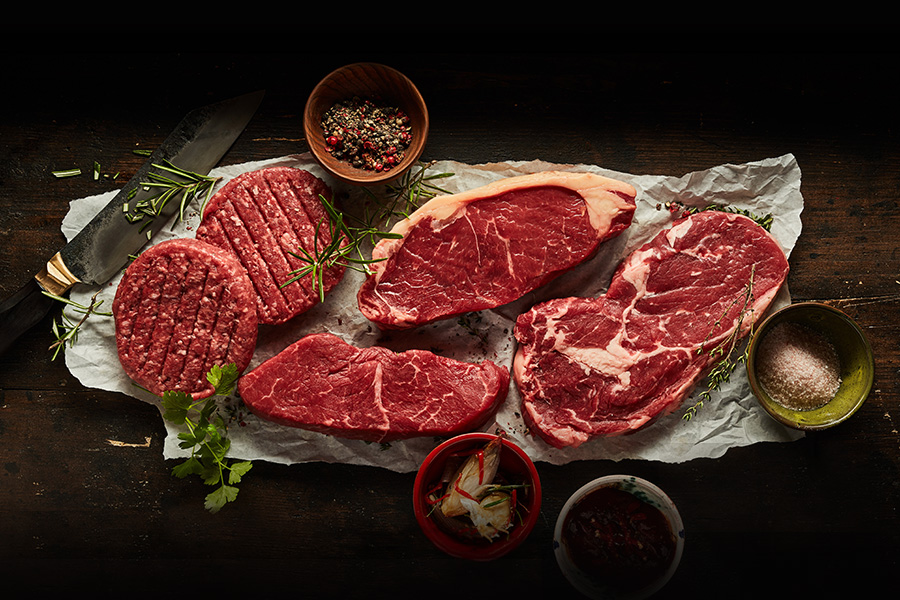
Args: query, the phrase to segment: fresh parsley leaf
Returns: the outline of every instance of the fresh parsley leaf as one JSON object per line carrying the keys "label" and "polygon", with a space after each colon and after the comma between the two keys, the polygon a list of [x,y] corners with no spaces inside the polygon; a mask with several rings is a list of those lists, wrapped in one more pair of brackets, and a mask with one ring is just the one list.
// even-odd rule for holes
{"label": "fresh parsley leaf", "polygon": [[192,456],[192,457],[177,465],[173,469],[173,474],[180,479],[192,474],[199,474],[203,468],[201,463],[197,458]]}
{"label": "fresh parsley leaf", "polygon": [[240,482],[243,475],[247,473],[251,468],[252,464],[249,460],[231,464],[229,476],[229,484],[235,484]]}
{"label": "fresh parsley leaf", "polygon": [[178,391],[165,391],[162,396],[163,416],[166,420],[185,429],[176,435],[180,441],[179,448],[191,450],[191,456],[173,468],[172,474],[180,479],[195,474],[207,485],[219,487],[205,497],[205,508],[214,513],[237,498],[238,490],[236,486],[252,467],[250,460],[229,464],[226,457],[232,443],[227,437],[227,423],[219,414],[215,397],[232,393],[239,375],[236,365],[232,363],[223,367],[213,366],[206,377],[214,388],[214,396],[204,400],[196,401],[188,394]]}
{"label": "fresh parsley leaf", "polygon": [[211,512],[214,513],[218,512],[227,502],[232,502],[237,498],[238,490],[236,487],[225,485],[222,486],[208,495],[205,500],[205,508]]}
{"label": "fresh parsley leaf", "polygon": [[233,362],[221,367],[215,364],[207,375],[207,379],[214,387],[216,395],[229,395],[233,390],[239,375],[236,365]]}

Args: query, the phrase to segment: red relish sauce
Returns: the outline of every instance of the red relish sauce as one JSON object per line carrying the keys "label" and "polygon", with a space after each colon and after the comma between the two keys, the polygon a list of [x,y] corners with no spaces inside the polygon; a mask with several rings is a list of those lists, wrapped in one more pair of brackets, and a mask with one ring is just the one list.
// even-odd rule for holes
{"label": "red relish sauce", "polygon": [[564,521],[562,538],[571,560],[584,574],[601,586],[620,591],[637,590],[655,581],[666,572],[673,560],[676,549],[676,540],[668,520],[660,510],[630,493],[610,485],[590,493],[575,504]]}

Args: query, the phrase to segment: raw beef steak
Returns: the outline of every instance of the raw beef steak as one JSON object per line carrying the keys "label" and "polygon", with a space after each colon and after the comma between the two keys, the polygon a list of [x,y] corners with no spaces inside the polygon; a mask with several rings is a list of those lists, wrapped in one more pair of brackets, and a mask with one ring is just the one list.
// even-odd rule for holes
{"label": "raw beef steak", "polygon": [[468,312],[492,308],[514,301],[591,257],[601,242],[615,236],[630,225],[635,206],[635,188],[625,183],[588,173],[546,172],[507,178],[466,192],[433,198],[392,229],[403,238],[380,240],[373,252],[373,272],[357,292],[360,312],[383,329],[409,328]]}
{"label": "raw beef steak", "polygon": [[250,281],[240,264],[233,256],[214,246],[192,239],[174,239],[149,247],[128,266],[118,286],[113,304],[118,356],[127,376],[157,396],[166,391],[183,391],[198,399],[211,395],[214,390],[205,377],[212,366],[234,363],[240,371],[246,368],[255,349],[258,327],[254,291]]}
{"label": "raw beef steak", "polygon": [[[245,173],[229,181],[210,199],[196,233],[197,238],[227,250],[237,256],[249,275],[257,293],[259,323],[270,324],[282,323],[307,310],[319,301],[319,291],[312,276],[306,276],[298,281],[285,285],[292,277],[290,272],[307,265],[291,253],[299,254],[301,245],[314,255],[317,225],[319,249],[331,242],[328,217],[319,196],[331,201],[333,193],[324,182],[307,171],[289,167],[271,167]],[[336,264],[324,272],[323,287],[327,294],[344,276],[344,265]]]}
{"label": "raw beef steak", "polygon": [[518,317],[514,333],[520,345],[512,369],[523,398],[523,417],[533,431],[554,447],[577,446],[595,436],[616,434],[636,430],[662,414],[673,411],[722,356],[712,351],[718,346],[743,337],[766,310],[786,278],[789,266],[784,252],[767,231],[747,217],[720,211],[708,211],[682,218],[633,253],[616,270],[606,293],[596,298],[560,298],[540,304]]}
{"label": "raw beef steak", "polygon": [[356,348],[328,332],[306,336],[243,376],[239,382],[239,394],[250,410],[261,418],[286,425],[340,437],[379,442],[422,436],[447,436],[472,430],[484,425],[508,394],[510,373],[489,361],[473,364],[445,358],[424,350],[414,350],[398,353],[383,347]]}

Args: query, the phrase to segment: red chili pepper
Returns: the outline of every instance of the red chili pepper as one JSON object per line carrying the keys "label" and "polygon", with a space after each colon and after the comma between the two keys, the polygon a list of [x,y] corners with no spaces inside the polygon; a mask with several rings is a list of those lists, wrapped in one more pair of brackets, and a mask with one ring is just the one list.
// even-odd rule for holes
{"label": "red chili pepper", "polygon": [[432,495],[439,491],[442,487],[442,484],[438,484],[426,493],[426,501],[430,504],[437,504],[441,502],[450,495],[449,494],[445,494],[434,499],[432,499]]}
{"label": "red chili pepper", "polygon": [[458,485],[460,478],[456,478],[458,479],[454,483],[454,489],[461,495],[469,499],[477,502],[477,499],[467,492],[459,487]]}
{"label": "red chili pepper", "polygon": [[479,467],[479,480],[478,478],[479,485],[483,484],[484,474],[484,450],[478,450],[477,454]]}

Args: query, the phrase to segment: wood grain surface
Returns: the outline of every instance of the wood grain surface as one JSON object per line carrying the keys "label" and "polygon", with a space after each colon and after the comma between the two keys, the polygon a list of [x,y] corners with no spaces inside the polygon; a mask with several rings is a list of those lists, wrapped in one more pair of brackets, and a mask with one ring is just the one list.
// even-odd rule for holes
{"label": "wood grain surface", "polygon": [[[900,95],[890,79],[896,56],[873,54],[397,54],[337,53],[21,54],[7,55],[0,118],[0,299],[14,293],[65,243],[59,228],[71,200],[115,189],[117,181],[89,177],[93,163],[127,181],[144,159],[131,151],[154,148],[190,108],[259,88],[268,90],[258,114],[222,161],[223,165],[306,152],[302,119],[306,97],[321,78],[339,66],[363,60],[386,63],[410,77],[428,103],[432,128],[422,159],[451,159],[469,163],[538,159],[562,163],[585,163],[636,174],[680,175],[726,163],[740,163],[793,153],[802,171],[803,231],[790,259],[789,287],[794,301],[824,301],[847,311],[866,330],[876,354],[875,386],[865,405],[848,422],[788,444],[761,444],[729,450],[723,457],[674,464],[640,461],[581,461],[560,467],[538,463],[544,491],[542,518],[524,545],[499,561],[474,564],[444,556],[425,539],[416,525],[410,497],[414,476],[368,467],[312,463],[290,466],[258,462],[241,485],[239,500],[213,515],[202,508],[206,488],[197,480],[174,478],[161,450],[166,431],[156,408],[132,398],[83,387],[50,352],[50,316],[0,359],[0,574],[5,588],[48,592],[79,591],[118,597],[196,592],[208,585],[224,593],[289,593],[295,596],[418,598],[577,596],[556,567],[551,542],[556,516],[570,494],[596,476],[624,472],[646,478],[667,491],[682,512],[687,534],[682,566],[659,597],[748,598],[803,590],[833,598],[837,591],[879,591],[900,563],[900,391],[897,384],[900,353],[900,151],[897,112]],[[80,167],[86,175],[58,180],[51,171]],[[167,77],[145,78],[149,65],[167,65]]]}

